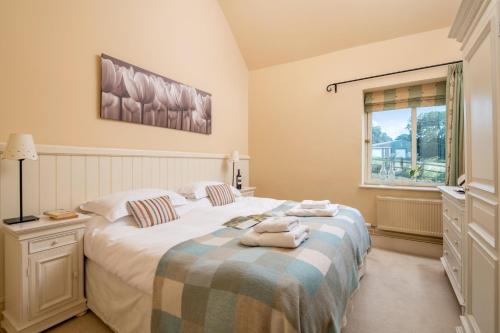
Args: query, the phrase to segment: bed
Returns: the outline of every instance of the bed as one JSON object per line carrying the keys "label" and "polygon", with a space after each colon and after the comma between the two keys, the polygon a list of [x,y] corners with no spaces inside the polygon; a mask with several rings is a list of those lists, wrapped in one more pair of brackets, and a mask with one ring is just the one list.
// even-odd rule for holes
{"label": "bed", "polygon": [[[297,249],[287,250],[272,248],[245,248],[236,241],[243,231],[224,227],[224,223],[235,217],[269,212],[278,213],[290,208],[293,202],[258,197],[239,197],[235,203],[220,207],[213,207],[207,197],[177,208],[181,219],[150,228],[138,229],[130,215],[112,223],[97,215],[89,222],[85,236],[86,274],[86,292],[89,308],[116,332],[169,332],[214,331],[215,324],[218,332],[233,331],[311,332],[315,331],[340,332],[350,299],[356,290],[364,267],[364,258],[370,247],[370,239],[361,214],[355,209],[343,205],[335,218],[303,218],[300,222],[309,224],[312,230],[310,239]],[[267,303],[259,299],[272,284],[270,276],[280,275],[282,271],[287,273],[286,286],[267,294],[271,298]],[[318,284],[308,296],[302,288],[315,278]],[[243,288],[230,292],[229,287],[250,285],[257,284],[255,290],[242,292]],[[325,260],[310,255],[319,252],[329,253],[329,265],[321,266]],[[219,278],[214,275],[218,267],[222,267],[221,260],[226,270]],[[316,304],[317,294],[329,295]],[[238,275],[238,284],[234,275],[243,269],[248,273]],[[279,267],[285,257],[290,264]],[[224,309],[227,304],[244,304]],[[219,253],[215,267],[213,253]],[[198,271],[192,274],[178,273]],[[196,291],[188,294],[188,288]],[[225,299],[219,295],[232,296]],[[240,309],[236,316],[234,308]],[[325,312],[317,316],[315,312]],[[200,291],[200,286],[207,287]]]}

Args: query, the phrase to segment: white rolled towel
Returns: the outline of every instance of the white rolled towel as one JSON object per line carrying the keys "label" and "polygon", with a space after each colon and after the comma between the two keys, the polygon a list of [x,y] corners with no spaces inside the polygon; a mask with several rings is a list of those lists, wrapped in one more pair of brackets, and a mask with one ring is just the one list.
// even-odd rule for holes
{"label": "white rolled towel", "polygon": [[259,246],[272,247],[295,248],[297,247],[304,241],[309,237],[309,227],[304,225],[299,225],[292,229],[291,231],[279,233],[260,233],[256,232],[253,228],[243,235],[240,239],[240,243],[247,246]]}
{"label": "white rolled towel", "polygon": [[338,210],[338,205],[334,204],[329,204],[326,209],[305,209],[301,208],[301,205],[298,205],[291,209],[285,213],[287,216],[310,217],[330,217],[334,216],[338,213],[339,209]]}
{"label": "white rolled towel", "polygon": [[255,232],[261,233],[268,232],[272,233],[281,232],[285,232],[290,231],[298,225],[299,221],[298,217],[292,216],[286,216],[282,217],[271,217],[266,219],[258,224],[253,228]]}
{"label": "white rolled towel", "polygon": [[303,200],[301,203],[301,208],[306,209],[327,209],[328,207],[331,203],[329,200],[322,200],[318,201],[310,200]]}

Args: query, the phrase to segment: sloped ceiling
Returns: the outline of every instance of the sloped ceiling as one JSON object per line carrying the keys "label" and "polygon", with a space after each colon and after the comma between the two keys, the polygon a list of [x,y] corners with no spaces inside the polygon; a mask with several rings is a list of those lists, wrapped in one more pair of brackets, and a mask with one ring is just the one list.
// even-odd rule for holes
{"label": "sloped ceiling", "polygon": [[459,6],[460,0],[218,0],[229,23],[249,69],[256,69],[268,66],[302,59],[331,52],[336,50],[450,26]]}

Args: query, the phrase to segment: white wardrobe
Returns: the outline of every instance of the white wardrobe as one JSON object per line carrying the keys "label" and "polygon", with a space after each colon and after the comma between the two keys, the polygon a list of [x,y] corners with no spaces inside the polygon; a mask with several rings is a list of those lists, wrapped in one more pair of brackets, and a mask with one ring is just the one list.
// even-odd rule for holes
{"label": "white wardrobe", "polygon": [[498,260],[500,253],[500,227],[498,205],[500,198],[500,178],[498,158],[500,154],[500,50],[500,0],[463,0],[449,36],[462,43],[464,70],[466,171],[466,205],[465,209],[467,230],[465,246],[466,257],[464,261],[465,277],[464,286],[465,312],[461,319],[462,325],[456,332],[493,333],[500,333],[500,277]]}

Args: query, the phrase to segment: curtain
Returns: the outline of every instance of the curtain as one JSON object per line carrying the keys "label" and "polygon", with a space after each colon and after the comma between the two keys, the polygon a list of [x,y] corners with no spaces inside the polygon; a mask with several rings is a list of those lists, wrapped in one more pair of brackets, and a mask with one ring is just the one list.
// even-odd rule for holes
{"label": "curtain", "polygon": [[446,104],[447,81],[438,81],[440,82],[435,82],[417,85],[388,89],[365,93],[364,103],[366,112],[370,112],[404,108],[442,105]]}
{"label": "curtain", "polygon": [[446,84],[447,125],[446,138],[446,185],[453,186],[457,184],[457,178],[464,173],[464,111],[463,88],[462,63],[448,65],[448,74]]}

